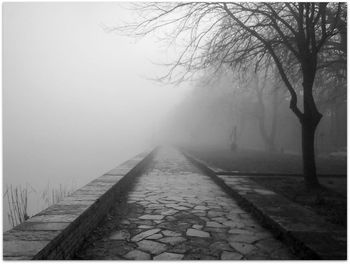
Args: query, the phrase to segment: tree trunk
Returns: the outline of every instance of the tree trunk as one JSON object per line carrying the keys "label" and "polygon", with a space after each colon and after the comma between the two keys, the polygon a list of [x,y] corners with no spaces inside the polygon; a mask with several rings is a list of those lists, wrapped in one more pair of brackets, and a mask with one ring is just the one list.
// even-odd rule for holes
{"label": "tree trunk", "polygon": [[322,114],[318,110],[315,103],[313,96],[312,90],[315,73],[315,71],[305,71],[304,77],[303,88],[303,99],[304,111],[303,116],[300,121],[301,121],[302,131],[302,148],[303,164],[303,168],[305,183],[307,188],[316,188],[320,187],[316,172],[315,153],[314,145],[315,143],[315,133],[317,126],[322,118]]}
{"label": "tree trunk", "polygon": [[319,183],[316,172],[315,154],[314,145],[315,134],[316,128],[317,126],[313,125],[312,122],[308,122],[304,121],[303,123],[302,121],[302,151],[303,165],[303,169],[306,187],[309,188],[317,188],[319,185]]}

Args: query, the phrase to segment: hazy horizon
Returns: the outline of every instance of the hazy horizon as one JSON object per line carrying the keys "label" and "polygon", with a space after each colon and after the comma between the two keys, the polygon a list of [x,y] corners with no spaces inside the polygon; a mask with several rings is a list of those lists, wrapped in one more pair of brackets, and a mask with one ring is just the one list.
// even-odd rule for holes
{"label": "hazy horizon", "polygon": [[138,41],[105,31],[104,26],[114,26],[131,15],[131,11],[125,9],[118,3],[4,3],[3,8],[3,78],[4,162],[4,184],[37,181],[42,183],[43,178],[58,182],[69,180],[76,177],[79,185],[112,168],[122,161],[152,145],[152,136],[156,133],[160,121],[182,96],[184,90],[178,87],[164,86],[147,79],[158,66],[154,65],[151,60],[163,59],[164,54],[158,52],[160,48],[152,37]]}
{"label": "hazy horizon", "polygon": [[183,96],[185,88],[165,86],[147,79],[155,77],[153,72],[161,68],[152,62],[168,59],[166,52],[159,52],[161,48],[157,39],[151,36],[138,41],[105,30],[105,26],[115,26],[123,20],[132,18],[132,11],[126,9],[119,3],[3,3],[3,166],[3,188],[10,184],[17,185],[30,184],[35,189],[42,189],[49,183],[53,185],[63,184],[81,186],[108,171],[129,158],[153,146],[156,134],[161,121],[172,108]]}

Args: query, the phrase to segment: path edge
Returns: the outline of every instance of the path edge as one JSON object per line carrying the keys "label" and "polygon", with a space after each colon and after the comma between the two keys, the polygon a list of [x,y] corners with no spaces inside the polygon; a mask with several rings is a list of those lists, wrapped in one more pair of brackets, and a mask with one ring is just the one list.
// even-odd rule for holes
{"label": "path edge", "polygon": [[[286,229],[279,223],[273,219],[263,210],[247,199],[237,191],[231,188],[226,184],[224,180],[220,179],[215,172],[204,163],[191,155],[184,150],[180,148],[181,153],[195,165],[203,172],[207,175],[216,183],[227,193],[235,199],[238,203],[243,208],[253,215],[255,219],[257,219],[261,225],[268,229],[275,237],[283,242],[287,245],[290,246],[295,254],[302,259],[309,260],[335,260],[333,259],[326,258],[310,247],[307,242],[303,239],[296,236],[295,237],[293,233]],[[346,260],[347,258],[340,257],[339,260]]]}

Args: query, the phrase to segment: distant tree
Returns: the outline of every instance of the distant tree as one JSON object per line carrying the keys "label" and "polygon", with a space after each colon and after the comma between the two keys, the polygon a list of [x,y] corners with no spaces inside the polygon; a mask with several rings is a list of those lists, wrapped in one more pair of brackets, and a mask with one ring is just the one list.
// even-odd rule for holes
{"label": "distant tree", "polygon": [[[231,105],[232,103],[232,112],[234,116],[239,116],[239,122],[236,121],[234,127],[239,126],[240,133],[243,133],[245,121],[252,120],[258,125],[258,132],[260,135],[267,151],[272,152],[276,151],[276,147],[275,142],[277,131],[278,108],[284,98],[281,87],[279,76],[276,77],[276,72],[270,63],[268,67],[258,72],[251,68],[240,71],[233,69],[232,96]],[[233,134],[233,129],[231,133],[231,139]]]}
{"label": "distant tree", "polygon": [[[264,75],[253,74],[254,83],[252,86],[255,91],[258,106],[257,111],[257,119],[261,136],[265,144],[267,151],[272,152],[276,151],[276,147],[275,143],[277,130],[278,108],[283,97],[280,96],[280,87],[278,87],[279,83],[275,78],[274,74],[270,74],[270,78],[267,77],[267,72],[269,69],[268,67]],[[266,100],[264,100],[264,95],[266,98],[266,93],[270,100],[267,103],[270,104],[272,109],[271,114],[271,124],[270,128],[267,127],[266,118],[267,120]]]}
{"label": "distant tree", "polygon": [[[257,59],[258,63],[254,67],[258,70],[263,67],[267,57],[271,57],[290,96],[290,108],[300,121],[302,129],[302,140],[303,168],[306,187],[317,188],[319,184],[316,173],[314,144],[315,136],[315,131],[322,117],[316,105],[314,95],[315,88],[314,84],[316,75],[319,69],[319,59],[322,54],[336,49],[340,53],[344,53],[346,38],[346,3],[310,3],[304,2],[292,3],[286,2],[280,3],[261,3],[257,2],[249,3],[192,3],[144,3],[136,8],[143,12],[144,20],[134,25],[130,24],[117,29],[135,36],[142,36],[162,28],[173,28],[172,32],[166,35],[167,39],[182,44],[184,47],[181,54],[170,67],[169,73],[159,79],[172,79],[180,82],[190,77],[197,71],[210,66],[219,68],[225,64],[233,66],[246,65],[253,59]],[[297,86],[291,80],[291,71],[300,74],[302,86],[302,106],[298,105]]]}
{"label": "distant tree", "polygon": [[[332,55],[325,58],[327,67],[321,67],[318,72],[315,79],[315,84],[318,88],[314,94],[316,102],[322,112],[324,112],[330,120],[329,127],[328,126],[329,131],[328,146],[324,151],[334,151],[339,150],[340,147],[346,145],[345,139],[346,129],[346,116],[344,115],[346,107],[347,97],[346,99],[347,91],[347,80],[346,53],[342,53],[342,57],[337,54]],[[329,63],[327,61],[328,57],[338,58]],[[325,133],[325,131],[319,131],[320,135]],[[320,58],[320,64],[322,65],[323,58]],[[333,50],[334,54],[336,50]]]}

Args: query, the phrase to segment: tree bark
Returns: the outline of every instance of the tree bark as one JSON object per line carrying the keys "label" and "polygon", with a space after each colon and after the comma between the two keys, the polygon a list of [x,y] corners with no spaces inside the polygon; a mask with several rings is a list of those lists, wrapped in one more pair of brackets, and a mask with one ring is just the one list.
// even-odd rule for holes
{"label": "tree bark", "polygon": [[315,156],[314,143],[316,127],[312,123],[303,121],[305,122],[302,122],[302,151],[303,165],[303,169],[306,187],[309,188],[315,188],[319,186],[319,182],[317,177],[316,168]]}
{"label": "tree bark", "polygon": [[320,185],[318,180],[316,171],[315,152],[314,143],[315,145],[315,134],[317,126],[322,118],[322,114],[318,110],[316,106],[312,92],[313,83],[315,74],[315,71],[309,70],[310,68],[304,68],[303,96],[304,112],[302,118],[300,119],[302,128],[302,148],[303,164],[303,168],[305,183],[307,188],[318,188]]}

